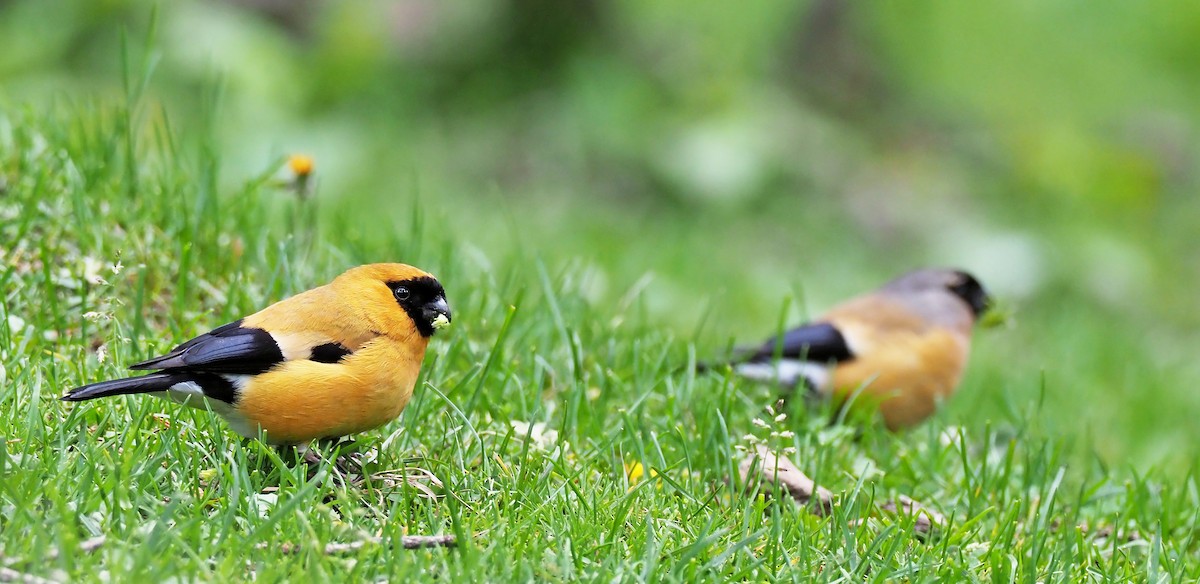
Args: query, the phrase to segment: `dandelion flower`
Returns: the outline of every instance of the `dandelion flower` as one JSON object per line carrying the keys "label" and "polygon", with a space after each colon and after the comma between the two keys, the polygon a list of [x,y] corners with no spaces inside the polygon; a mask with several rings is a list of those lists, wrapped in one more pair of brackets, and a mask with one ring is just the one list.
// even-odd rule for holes
{"label": "dandelion flower", "polygon": [[294,154],[289,157],[287,163],[292,172],[299,177],[307,177],[314,171],[314,161],[311,156],[300,154]]}
{"label": "dandelion flower", "polygon": [[625,465],[626,476],[631,484],[638,482],[643,477],[645,472],[643,465],[639,462],[633,462],[635,463]]}

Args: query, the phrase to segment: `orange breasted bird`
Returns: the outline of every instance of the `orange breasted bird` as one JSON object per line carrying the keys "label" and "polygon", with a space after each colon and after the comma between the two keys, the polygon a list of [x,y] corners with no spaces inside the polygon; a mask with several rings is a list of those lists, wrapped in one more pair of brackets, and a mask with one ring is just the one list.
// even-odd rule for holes
{"label": "orange breasted bird", "polygon": [[855,395],[854,400],[877,404],[887,427],[893,431],[912,426],[932,415],[940,401],[949,397],[960,383],[968,358],[973,325],[991,304],[991,299],[977,279],[963,270],[921,269],[900,276],[875,291],[841,303],[813,321],[771,339],[731,363],[734,372],[746,378],[772,382],[791,388],[803,383],[810,392],[842,402]]}
{"label": "orange breasted bird", "polygon": [[370,430],[397,418],[411,398],[430,337],[450,323],[451,314],[442,285],[431,275],[407,264],[368,264],[346,271],[330,283],[287,298],[245,318],[217,328],[177,346],[167,354],[130,366],[135,370],[156,370],[143,376],[94,383],[70,390],[61,400],[82,401],[107,396],[148,393],[220,414],[238,434],[248,437],[263,435],[269,444],[306,446],[311,440],[338,437]]}

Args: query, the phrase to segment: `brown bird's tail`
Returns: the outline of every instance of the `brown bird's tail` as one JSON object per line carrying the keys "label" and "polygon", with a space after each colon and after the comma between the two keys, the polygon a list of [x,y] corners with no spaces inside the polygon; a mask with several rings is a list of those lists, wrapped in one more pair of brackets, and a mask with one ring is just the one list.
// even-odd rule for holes
{"label": "brown bird's tail", "polygon": [[147,393],[165,391],[174,385],[188,380],[189,376],[185,374],[160,372],[138,377],[104,381],[86,385],[72,389],[59,399],[74,402],[117,395]]}

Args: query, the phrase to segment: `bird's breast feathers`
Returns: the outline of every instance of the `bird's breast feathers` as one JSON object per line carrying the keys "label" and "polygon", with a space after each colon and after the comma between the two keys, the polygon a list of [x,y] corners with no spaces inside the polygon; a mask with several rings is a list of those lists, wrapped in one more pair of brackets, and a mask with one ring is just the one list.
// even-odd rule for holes
{"label": "bird's breast feathers", "polygon": [[[837,399],[844,399],[859,392],[869,401],[879,403],[886,425],[892,429],[910,426],[931,415],[939,402],[950,396],[959,384],[964,370],[968,354],[967,344],[961,336],[947,329],[933,329],[922,333],[907,331],[894,331],[886,336],[876,335],[859,343],[865,349],[856,359],[842,363],[834,369],[832,379],[826,389]],[[848,339],[855,335],[848,333]]]}
{"label": "bird's breast feathers", "polygon": [[[226,419],[237,432],[250,438],[265,430],[268,442],[282,444],[302,443],[313,439],[346,435],[375,428],[397,417],[411,397],[428,340],[417,337],[404,342],[347,329],[297,330],[257,314],[187,342],[171,353],[148,364],[198,363],[221,373],[191,375],[191,380],[168,388],[167,397],[200,408],[208,407]],[[278,325],[270,333],[251,324]]]}
{"label": "bird's breast feathers", "polygon": [[424,353],[424,345],[412,349],[383,338],[365,344],[359,351],[334,364],[305,359],[287,362],[263,374],[252,377],[239,394],[235,407],[238,413],[263,429],[270,443],[301,443],[314,439],[351,434],[375,428],[397,418],[411,397]]}

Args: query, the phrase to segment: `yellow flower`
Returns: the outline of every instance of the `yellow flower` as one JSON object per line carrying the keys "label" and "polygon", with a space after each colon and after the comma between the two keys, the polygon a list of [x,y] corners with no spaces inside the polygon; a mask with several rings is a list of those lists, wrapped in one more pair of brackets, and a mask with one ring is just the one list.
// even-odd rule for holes
{"label": "yellow flower", "polygon": [[631,485],[635,484],[644,478],[655,478],[660,474],[652,468],[647,472],[640,462],[633,462],[625,465],[625,469],[626,475]]}
{"label": "yellow flower", "polygon": [[314,169],[314,162],[313,158],[307,155],[299,154],[294,154],[289,157],[287,162],[290,169],[294,172],[297,177],[306,177],[312,173]]}
{"label": "yellow flower", "polygon": [[644,475],[644,470],[643,465],[639,462],[633,462],[633,463],[625,465],[625,472],[630,484],[636,484]]}

